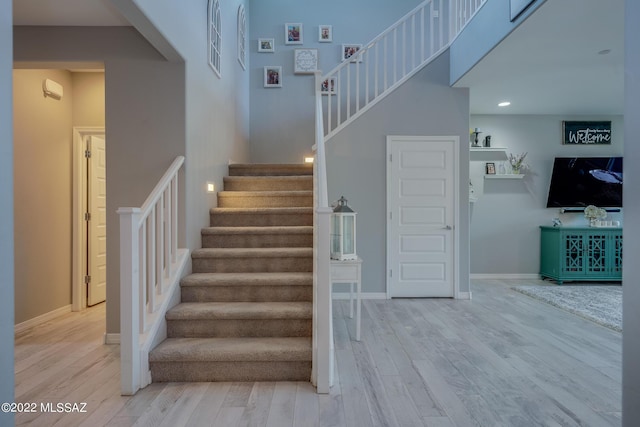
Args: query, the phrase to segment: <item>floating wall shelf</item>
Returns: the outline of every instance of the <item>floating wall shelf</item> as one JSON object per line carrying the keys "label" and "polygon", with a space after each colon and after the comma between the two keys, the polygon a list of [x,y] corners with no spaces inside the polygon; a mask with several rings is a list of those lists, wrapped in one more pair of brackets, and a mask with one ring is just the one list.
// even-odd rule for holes
{"label": "floating wall shelf", "polygon": [[470,151],[475,152],[506,152],[506,148],[504,147],[472,147],[474,146],[470,147]]}
{"label": "floating wall shelf", "polygon": [[485,174],[485,179],[522,179],[526,176],[523,174]]}

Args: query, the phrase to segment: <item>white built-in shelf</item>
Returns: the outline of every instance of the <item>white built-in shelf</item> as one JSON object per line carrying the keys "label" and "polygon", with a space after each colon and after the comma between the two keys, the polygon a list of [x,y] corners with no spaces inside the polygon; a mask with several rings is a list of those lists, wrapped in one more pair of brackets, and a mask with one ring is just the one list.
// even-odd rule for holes
{"label": "white built-in shelf", "polygon": [[475,147],[471,146],[469,151],[476,152],[506,152],[506,148],[504,147]]}
{"label": "white built-in shelf", "polygon": [[525,175],[523,174],[486,174],[484,175],[485,179],[523,179]]}

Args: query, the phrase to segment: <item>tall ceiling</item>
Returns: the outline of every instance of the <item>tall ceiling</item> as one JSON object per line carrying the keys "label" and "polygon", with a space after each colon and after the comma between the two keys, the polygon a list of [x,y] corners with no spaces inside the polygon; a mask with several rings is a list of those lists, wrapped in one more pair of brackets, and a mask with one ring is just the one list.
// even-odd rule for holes
{"label": "tall ceiling", "polygon": [[[547,0],[544,4],[456,83],[455,87],[469,87],[471,99],[471,114],[622,114],[624,90],[623,45],[623,20],[624,0]],[[13,0],[14,25],[95,26],[123,26],[130,25],[108,0]],[[496,105],[505,99],[512,103],[508,108],[501,108]],[[608,55],[598,53],[609,49]]]}
{"label": "tall ceiling", "polygon": [[[455,87],[470,87],[471,114],[594,114],[623,114],[624,90],[624,63],[623,40],[624,0],[547,0],[544,4],[456,83]],[[496,104],[505,100],[512,102],[509,107],[501,108]],[[609,54],[598,54],[605,50],[609,50]]]}

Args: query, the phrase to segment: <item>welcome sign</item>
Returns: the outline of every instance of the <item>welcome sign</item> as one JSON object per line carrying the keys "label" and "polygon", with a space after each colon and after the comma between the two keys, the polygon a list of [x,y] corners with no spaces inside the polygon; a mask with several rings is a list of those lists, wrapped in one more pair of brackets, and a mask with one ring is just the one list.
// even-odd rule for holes
{"label": "welcome sign", "polygon": [[584,144],[588,145],[595,144],[611,144],[611,121],[563,121],[563,144]]}

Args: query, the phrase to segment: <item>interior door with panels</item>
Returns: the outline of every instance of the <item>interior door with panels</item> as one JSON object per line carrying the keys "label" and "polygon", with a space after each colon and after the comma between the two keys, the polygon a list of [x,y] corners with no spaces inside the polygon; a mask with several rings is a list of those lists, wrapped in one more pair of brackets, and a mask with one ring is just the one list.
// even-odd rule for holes
{"label": "interior door with panels", "polygon": [[387,241],[388,278],[387,287],[389,297],[455,297],[454,263],[455,207],[457,137],[417,137],[389,136],[387,140],[387,208],[388,214]]}

